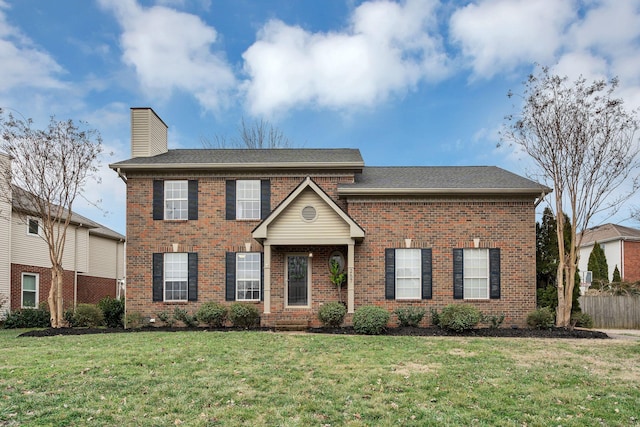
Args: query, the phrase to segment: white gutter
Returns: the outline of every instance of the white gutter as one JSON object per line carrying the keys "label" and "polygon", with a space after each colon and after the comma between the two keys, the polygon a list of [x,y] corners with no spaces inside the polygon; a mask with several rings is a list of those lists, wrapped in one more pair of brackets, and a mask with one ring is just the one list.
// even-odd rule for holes
{"label": "white gutter", "polygon": [[485,188],[338,188],[338,195],[386,195],[409,194],[534,194],[538,195],[539,189],[507,188],[493,188],[489,189]]}
{"label": "white gutter", "polygon": [[155,163],[133,164],[120,165],[116,164],[110,164],[109,167],[117,171],[120,176],[122,169],[135,170],[162,169],[192,169],[207,170],[211,169],[216,170],[239,169],[360,169],[364,168],[364,162],[284,162],[280,163],[276,162],[261,162],[257,163],[222,163],[218,164],[212,163]]}

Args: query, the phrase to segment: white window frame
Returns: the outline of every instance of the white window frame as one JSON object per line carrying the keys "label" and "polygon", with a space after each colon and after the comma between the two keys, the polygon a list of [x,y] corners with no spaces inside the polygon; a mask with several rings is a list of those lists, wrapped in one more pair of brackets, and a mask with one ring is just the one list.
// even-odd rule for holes
{"label": "white window frame", "polygon": [[[26,231],[27,235],[32,236],[40,236],[41,224],[39,218],[33,217],[28,217],[26,221]],[[37,224],[38,230],[37,228],[37,233],[32,233],[31,230],[31,221],[35,221]]]}
{"label": "white window frame", "polygon": [[[490,270],[489,249],[481,248],[465,248],[463,251],[463,267],[464,299],[473,300],[486,300],[490,299]],[[485,254],[481,258],[479,254]]]}
{"label": "white window frame", "polygon": [[261,214],[261,180],[236,180],[236,220],[260,220]]}
{"label": "white window frame", "polygon": [[[21,292],[20,296],[21,300],[21,308],[38,308],[39,302],[39,273],[27,272],[23,272],[21,275]],[[35,305],[33,306],[25,306],[24,301],[24,295],[25,291],[24,286],[24,280],[25,276],[31,276],[35,278]],[[34,292],[31,289],[26,292]]]}
{"label": "white window frame", "polygon": [[[395,249],[395,299],[400,300],[418,300],[422,298],[422,253],[421,249],[412,248],[414,249]],[[412,294],[407,295],[408,291]]]}
{"label": "white window frame", "polygon": [[[236,254],[236,301],[260,301],[261,281],[261,252],[240,252]],[[252,293],[253,298],[246,298],[247,291]],[[243,293],[241,298],[241,292]]]}
{"label": "white window frame", "polygon": [[189,207],[188,206],[188,180],[170,180],[164,182],[164,220],[188,220]]}
{"label": "white window frame", "polygon": [[[167,302],[184,302],[188,301],[188,253],[164,253],[163,272],[163,299]],[[167,298],[168,294],[167,286],[170,282],[174,287],[176,284],[181,287],[176,290],[175,288],[170,290],[172,298]],[[174,297],[176,292],[180,293],[184,292],[184,298],[179,297],[177,298]]]}

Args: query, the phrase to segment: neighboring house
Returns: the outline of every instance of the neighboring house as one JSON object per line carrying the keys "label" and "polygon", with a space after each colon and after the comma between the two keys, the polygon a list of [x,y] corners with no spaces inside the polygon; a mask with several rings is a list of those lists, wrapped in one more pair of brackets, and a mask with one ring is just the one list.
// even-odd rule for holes
{"label": "neighboring house", "polygon": [[166,124],[149,108],[132,108],[132,158],[110,165],[127,184],[127,311],[151,318],[179,306],[193,313],[205,301],[243,301],[258,306],[263,326],[277,326],[278,322],[298,320],[318,325],[317,312],[321,304],[338,300],[337,290],[329,279],[329,260],[337,259],[344,267],[348,277],[342,298],[348,307],[347,324],[358,307],[373,304],[389,310],[411,306],[440,309],[451,303],[472,304],[487,314],[506,314],[505,325],[524,325],[527,314],[536,308],[535,231],[535,204],[551,189],[496,167],[367,167],[358,149],[168,149]]}
{"label": "neighboring house", "polygon": [[[34,215],[23,215],[24,203],[26,191],[15,186],[9,187],[0,185],[3,191],[9,191],[11,202],[5,197],[0,198],[0,294],[9,296],[10,304],[6,309],[14,310],[22,308],[37,307],[39,303],[46,302],[51,284],[51,264],[46,243],[42,237],[41,219]],[[63,259],[64,276],[63,283],[63,304],[66,309],[78,303],[96,303],[105,296],[117,297],[120,287],[124,282],[124,252],[125,236],[124,236],[74,212],[67,233]],[[9,167],[10,161],[6,155],[0,153],[0,167]]]}
{"label": "neighboring house", "polygon": [[618,266],[622,280],[628,282],[633,282],[640,281],[640,230],[610,223],[584,230],[580,250],[579,268],[582,273],[588,271],[588,263],[589,257],[593,249],[595,242],[598,242],[604,251],[608,267],[608,279],[612,281],[614,268]]}

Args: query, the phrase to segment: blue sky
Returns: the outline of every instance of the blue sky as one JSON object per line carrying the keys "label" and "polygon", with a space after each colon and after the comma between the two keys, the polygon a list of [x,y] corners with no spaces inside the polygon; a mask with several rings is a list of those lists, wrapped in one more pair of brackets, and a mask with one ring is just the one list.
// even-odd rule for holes
{"label": "blue sky", "polygon": [[[102,183],[87,186],[88,198],[102,201],[102,211],[80,200],[74,209],[118,231],[125,232],[125,186],[106,165],[129,157],[129,107],[151,106],[169,126],[169,148],[202,147],[202,137],[235,136],[241,117],[248,121],[267,119],[299,147],[359,147],[367,165],[496,165],[525,176],[531,171],[531,161],[510,147],[496,148],[504,116],[518,110],[506,96],[509,89],[518,93],[535,63],[550,66],[555,73],[576,77],[581,74],[590,79],[617,76],[621,79],[619,94],[631,109],[640,106],[640,0],[486,0],[464,1],[413,0],[401,1],[309,0],[302,1],[220,0],[0,0],[0,106],[45,124],[51,114],[61,119],[83,120],[101,133],[107,154],[100,171]],[[638,227],[637,223],[627,220],[629,208],[640,203],[638,196],[611,220]]]}

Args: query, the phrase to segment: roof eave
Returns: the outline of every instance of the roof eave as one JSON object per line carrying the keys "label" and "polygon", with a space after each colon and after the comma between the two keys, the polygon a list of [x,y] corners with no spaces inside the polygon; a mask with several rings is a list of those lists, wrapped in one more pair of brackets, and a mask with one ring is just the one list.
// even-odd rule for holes
{"label": "roof eave", "polygon": [[243,170],[250,169],[323,169],[346,170],[360,170],[364,168],[364,162],[271,162],[261,162],[259,163],[165,163],[123,164],[119,163],[109,164],[109,168],[116,170],[152,170],[156,169],[171,170],[181,170],[186,169],[191,170],[195,169],[206,170],[220,170],[239,169]]}
{"label": "roof eave", "polygon": [[468,195],[476,195],[483,194],[498,195],[502,194],[539,196],[542,193],[547,194],[552,190],[544,188],[529,189],[515,188],[497,188],[493,189],[481,188],[350,188],[338,187],[338,195],[397,195],[401,194],[416,195],[440,195],[445,194]]}

